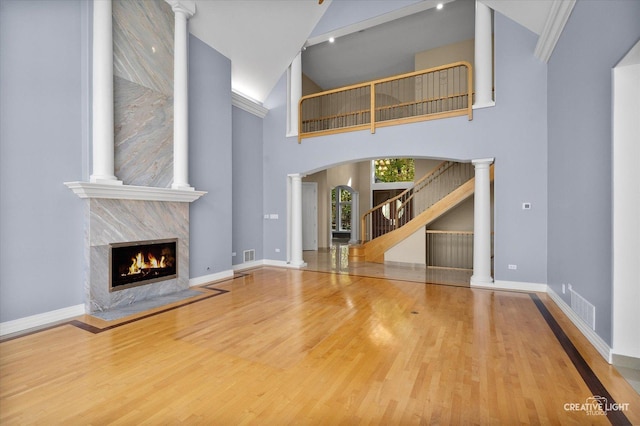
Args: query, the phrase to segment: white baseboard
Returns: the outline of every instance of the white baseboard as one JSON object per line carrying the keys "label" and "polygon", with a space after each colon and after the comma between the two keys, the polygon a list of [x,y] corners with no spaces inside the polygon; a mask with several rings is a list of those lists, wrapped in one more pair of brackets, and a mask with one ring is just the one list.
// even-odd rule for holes
{"label": "white baseboard", "polygon": [[307,265],[305,264],[301,266],[295,266],[285,261],[277,260],[265,259],[233,265],[233,271],[240,271],[257,267],[262,266],[273,266],[287,268],[295,269],[299,269]]}
{"label": "white baseboard", "polygon": [[300,269],[308,265],[306,263],[297,266],[289,263],[285,261],[266,259],[264,261],[264,265],[269,266],[274,266],[287,268],[294,269]]}
{"label": "white baseboard", "polygon": [[218,273],[210,274],[202,276],[189,279],[189,286],[191,287],[198,286],[212,282],[232,278],[234,273],[233,269],[231,270],[223,271]]}
{"label": "white baseboard", "polygon": [[612,364],[611,349],[605,341],[579,317],[563,299],[549,287],[547,292],[550,297],[563,312],[573,323],[594,347],[603,357],[608,363]]}
{"label": "white baseboard", "polygon": [[547,292],[547,284],[540,283],[518,282],[514,281],[510,281],[496,280],[493,284],[481,285],[477,285],[471,284],[471,288],[478,288],[498,290],[516,291],[537,292]]}
{"label": "white baseboard", "polygon": [[263,260],[257,260],[255,261],[247,262],[239,264],[233,265],[232,267],[234,271],[240,271],[257,267],[265,265]]}
{"label": "white baseboard", "polygon": [[78,305],[72,306],[27,317],[0,323],[0,336],[2,336],[22,331],[60,321],[66,320],[70,318],[85,314],[85,304],[80,304]]}

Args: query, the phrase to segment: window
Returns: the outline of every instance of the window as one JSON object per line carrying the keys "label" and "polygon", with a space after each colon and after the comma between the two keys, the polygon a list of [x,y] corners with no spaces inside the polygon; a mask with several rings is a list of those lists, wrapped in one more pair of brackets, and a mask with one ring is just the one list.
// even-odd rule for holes
{"label": "window", "polygon": [[352,202],[352,189],[344,186],[339,186],[331,190],[332,214],[332,230],[339,232],[350,232],[352,228],[351,224]]}
{"label": "window", "polygon": [[378,183],[383,182],[413,182],[415,174],[415,169],[414,160],[409,158],[384,158],[384,159],[373,160],[374,174],[374,182]]}

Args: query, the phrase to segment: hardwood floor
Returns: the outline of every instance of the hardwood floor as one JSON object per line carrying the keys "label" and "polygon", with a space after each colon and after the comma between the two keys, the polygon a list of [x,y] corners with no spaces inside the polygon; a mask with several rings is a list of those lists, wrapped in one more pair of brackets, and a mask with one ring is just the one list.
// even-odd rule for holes
{"label": "hardwood floor", "polygon": [[622,418],[589,414],[576,408],[595,395],[548,324],[531,294],[473,289],[330,273],[262,267],[202,289],[203,296],[115,322],[107,322],[88,316],[44,330],[0,341],[0,424],[277,424],[610,424],[612,420],[640,424],[640,397],[612,366],[608,365],[545,294],[536,296],[617,404],[626,404]]}
{"label": "hardwood floor", "polygon": [[469,287],[470,278],[472,274],[472,270],[435,269],[427,268],[423,265],[412,265],[390,262],[383,263],[363,262],[351,262],[348,255],[349,247],[348,243],[333,243],[331,247],[312,251],[305,251],[303,257],[308,266],[303,269],[377,278],[384,278],[396,280],[449,285]]}

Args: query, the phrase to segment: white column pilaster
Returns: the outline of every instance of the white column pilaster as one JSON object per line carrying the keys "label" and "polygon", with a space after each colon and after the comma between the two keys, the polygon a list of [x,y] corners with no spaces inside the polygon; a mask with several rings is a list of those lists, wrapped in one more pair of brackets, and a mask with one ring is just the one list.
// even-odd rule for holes
{"label": "white column pilaster", "polygon": [[473,264],[473,274],[471,278],[471,285],[483,286],[494,283],[491,274],[491,216],[490,193],[490,166],[493,162],[493,158],[488,159],[479,159],[471,161],[475,168],[474,216]]}
{"label": "white column pilaster", "polygon": [[299,102],[302,95],[302,75],[301,52],[299,52],[296,56],[288,69],[288,85],[287,89],[289,109],[288,107],[287,124],[287,136],[297,136],[299,131]]}
{"label": "white column pilaster", "polygon": [[291,254],[290,265],[297,267],[303,267],[307,264],[303,261],[302,234],[302,175],[298,174],[291,174],[289,176],[291,180],[291,209],[290,213],[291,221],[291,241],[290,245],[291,249]]}
{"label": "white column pilaster", "polygon": [[93,70],[92,87],[93,105],[92,128],[92,173],[89,180],[93,183],[122,184],[116,177],[114,173],[114,106],[113,83],[113,53],[112,30],[112,0],[95,0],[93,7]]}
{"label": "white column pilaster", "polygon": [[188,20],[195,12],[195,4],[177,0],[168,0],[175,15],[174,44],[174,162],[174,175],[172,189],[195,190],[189,185],[188,178],[188,28],[187,24]]}
{"label": "white column pilaster", "polygon": [[474,108],[482,108],[496,105],[492,97],[493,79],[492,74],[493,67],[491,9],[480,1],[476,0],[475,23],[475,41],[474,64],[474,83],[475,95]]}

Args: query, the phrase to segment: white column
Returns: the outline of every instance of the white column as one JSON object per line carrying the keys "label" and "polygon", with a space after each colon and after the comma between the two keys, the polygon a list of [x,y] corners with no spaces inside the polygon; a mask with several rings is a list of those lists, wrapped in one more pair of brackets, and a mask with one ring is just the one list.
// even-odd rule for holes
{"label": "white column", "polygon": [[474,218],[473,262],[473,274],[471,278],[471,285],[483,286],[494,283],[491,274],[491,216],[490,193],[490,166],[493,162],[493,158],[488,159],[479,159],[471,161],[475,168]]}
{"label": "white column", "polygon": [[480,1],[476,0],[475,23],[475,42],[474,65],[474,81],[475,97],[474,108],[481,108],[495,105],[492,96],[493,79],[492,74],[493,67],[492,46],[492,38],[491,9]]}
{"label": "white column", "polygon": [[114,107],[113,84],[113,54],[112,31],[112,0],[95,0],[93,8],[93,63],[92,94],[93,98],[92,137],[92,173],[89,180],[94,183],[123,184],[116,177],[114,173]]}
{"label": "white column", "polygon": [[291,245],[291,256],[290,265],[297,267],[303,267],[307,264],[303,261],[302,236],[302,175],[298,174],[291,174],[289,176],[291,180],[291,209],[290,213],[291,221]]}
{"label": "white column", "polygon": [[188,55],[188,32],[187,21],[195,12],[195,4],[187,5],[184,1],[173,0],[169,1],[175,14],[174,45],[174,142],[174,175],[172,189],[195,190],[188,184]]}
{"label": "white column", "polygon": [[287,71],[287,89],[288,101],[287,130],[287,137],[296,136],[298,135],[299,113],[299,102],[302,95],[302,75],[301,52],[299,52],[294,59]]}

